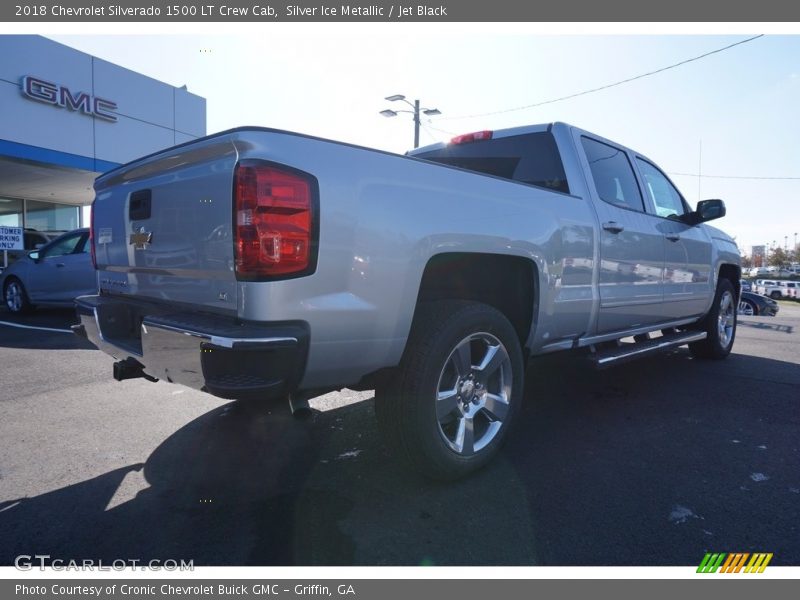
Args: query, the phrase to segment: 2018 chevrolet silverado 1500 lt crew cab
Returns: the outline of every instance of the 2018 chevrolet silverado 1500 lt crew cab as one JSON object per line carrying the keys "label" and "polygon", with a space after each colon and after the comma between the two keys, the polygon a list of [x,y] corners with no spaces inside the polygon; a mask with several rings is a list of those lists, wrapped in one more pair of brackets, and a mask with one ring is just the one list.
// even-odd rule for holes
{"label": "2018 chevrolet silverado 1500 lt crew cab", "polygon": [[403,156],[262,127],[234,129],[174,147],[114,169],[96,179],[91,232],[100,293],[76,300],[81,323],[75,330],[115,358],[116,379],[144,376],[182,384],[225,398],[288,398],[296,407],[315,395],[342,388],[376,389],[376,414],[386,436],[415,466],[432,477],[455,478],[484,465],[498,449],[521,404],[526,360],[551,351],[583,348],[601,366],[687,342],[696,357],[724,358],[734,343],[740,275],[739,253],[731,237],[703,223],[726,214],[721,200],[701,201],[693,212],[664,172],[642,154],[567,124],[557,123],[465,135]]}

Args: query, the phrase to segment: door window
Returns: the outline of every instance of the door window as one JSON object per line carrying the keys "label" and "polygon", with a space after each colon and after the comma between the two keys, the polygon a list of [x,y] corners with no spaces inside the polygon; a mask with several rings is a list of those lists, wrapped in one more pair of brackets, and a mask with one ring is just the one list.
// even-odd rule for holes
{"label": "door window", "polygon": [[48,247],[44,251],[44,257],[47,258],[56,257],[79,252],[83,236],[80,234],[64,238]]}
{"label": "door window", "polygon": [[638,157],[637,162],[644,181],[646,193],[652,201],[657,215],[664,218],[683,215],[686,211],[684,203],[680,194],[662,172],[650,163]]}
{"label": "door window", "polygon": [[644,212],[643,200],[631,165],[626,153],[622,150],[590,138],[583,137],[582,142],[587,158],[598,195],[605,202],[624,208]]}

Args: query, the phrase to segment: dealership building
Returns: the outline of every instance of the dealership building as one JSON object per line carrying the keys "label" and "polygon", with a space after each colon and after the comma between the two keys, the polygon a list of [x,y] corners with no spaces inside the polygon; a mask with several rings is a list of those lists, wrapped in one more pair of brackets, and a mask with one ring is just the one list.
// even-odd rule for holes
{"label": "dealership building", "polygon": [[0,226],[21,227],[43,231],[69,230],[88,224],[82,207],[91,204],[93,179],[100,174],[135,158],[206,134],[206,103],[204,98],[135,72],[39,36],[0,35],[0,194]]}

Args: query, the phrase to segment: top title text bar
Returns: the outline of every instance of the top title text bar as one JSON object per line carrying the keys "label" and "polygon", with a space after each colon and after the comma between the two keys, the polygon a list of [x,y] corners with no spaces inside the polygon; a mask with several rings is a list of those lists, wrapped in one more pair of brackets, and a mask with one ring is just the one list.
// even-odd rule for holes
{"label": "top title text bar", "polygon": [[638,0],[566,0],[559,2],[521,2],[517,0],[447,0],[432,3],[414,2],[407,0],[373,0],[369,2],[326,0],[308,0],[291,3],[266,0],[175,0],[171,3],[160,0],[17,0],[0,6],[0,21],[13,22],[329,22],[635,22],[800,22],[800,3],[791,3],[784,0],[761,0],[757,3],[738,3],[727,0],[672,0],[668,2],[645,3]]}

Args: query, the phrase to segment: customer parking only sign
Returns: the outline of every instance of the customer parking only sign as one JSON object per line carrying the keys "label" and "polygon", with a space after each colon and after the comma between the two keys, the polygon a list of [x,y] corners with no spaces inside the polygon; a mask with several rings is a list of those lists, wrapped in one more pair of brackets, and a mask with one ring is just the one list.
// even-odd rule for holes
{"label": "customer parking only sign", "polygon": [[23,229],[19,227],[10,227],[0,226],[0,250],[23,250]]}
{"label": "customer parking only sign", "polygon": [[2,251],[2,265],[3,267],[7,266],[7,250],[20,250],[24,249],[23,240],[23,229],[19,227],[12,227],[0,226],[0,251]]}

